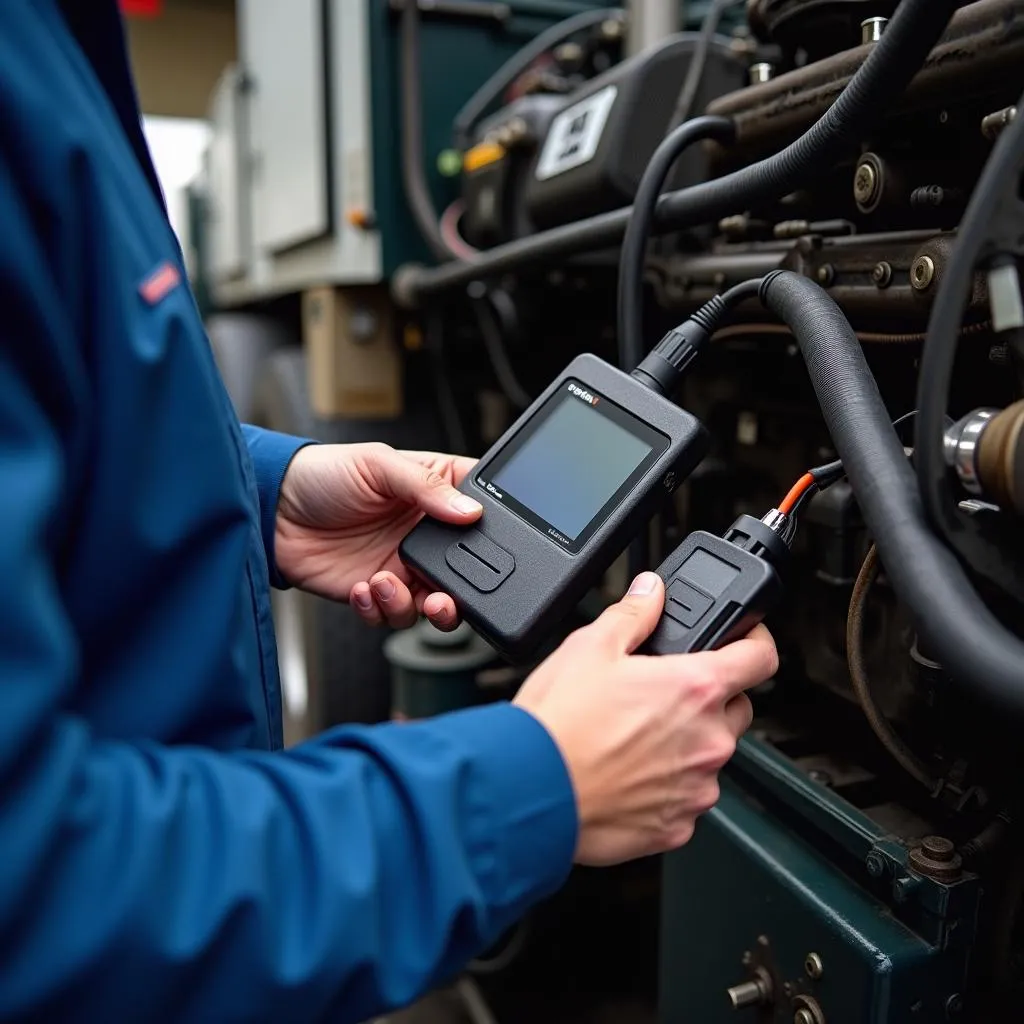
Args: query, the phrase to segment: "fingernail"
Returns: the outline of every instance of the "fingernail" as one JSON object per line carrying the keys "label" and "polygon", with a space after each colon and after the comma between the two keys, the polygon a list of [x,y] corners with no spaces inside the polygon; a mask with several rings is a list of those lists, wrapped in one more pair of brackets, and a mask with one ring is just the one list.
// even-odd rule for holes
{"label": "fingernail", "polygon": [[354,599],[355,603],[360,609],[368,611],[372,609],[373,605],[372,596],[368,590],[364,592],[360,590],[354,594]]}
{"label": "fingernail", "polygon": [[377,582],[372,585],[375,593],[380,600],[386,602],[392,599],[395,594],[395,584],[391,581],[386,579]]}
{"label": "fingernail", "polygon": [[640,596],[652,594],[657,586],[658,577],[655,573],[649,572],[645,572],[637,576],[630,587],[629,592],[630,596]]}
{"label": "fingernail", "polygon": [[459,513],[466,515],[475,514],[483,510],[479,502],[467,495],[459,493],[452,497],[450,504],[452,508]]}

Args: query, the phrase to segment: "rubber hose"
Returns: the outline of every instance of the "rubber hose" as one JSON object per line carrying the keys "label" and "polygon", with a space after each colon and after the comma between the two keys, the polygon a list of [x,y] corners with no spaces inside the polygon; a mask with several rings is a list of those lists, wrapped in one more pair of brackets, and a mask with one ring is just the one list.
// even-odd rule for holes
{"label": "rubber hose", "polygon": [[731,119],[707,116],[691,120],[670,132],[657,147],[644,172],[637,190],[620,254],[618,298],[619,367],[628,373],[639,364],[646,350],[643,337],[643,310],[642,299],[646,249],[656,205],[671,170],[682,153],[696,142],[708,139],[729,143],[735,138],[735,128]]}
{"label": "rubber hose", "polygon": [[[902,0],[881,38],[836,101],[806,133],[778,154],[716,179],[663,196],[657,204],[652,233],[666,233],[710,222],[761,202],[777,199],[799,188],[855,148],[866,132],[878,122],[918,71],[945,30],[957,6],[957,0]],[[617,244],[622,238],[632,210],[627,207],[493,248],[471,265],[454,265],[430,269],[410,268],[399,276],[396,298],[400,301],[417,301],[425,295],[540,262]]]}
{"label": "rubber hose", "polygon": [[420,18],[418,2],[407,2],[404,6],[401,24],[401,62],[402,174],[406,201],[422,236],[435,256],[442,261],[453,260],[454,254],[442,236],[438,214],[434,207],[424,172],[424,149],[420,101],[421,81],[420,56]]}
{"label": "rubber hose", "polygon": [[762,303],[788,325],[803,354],[826,424],[896,595],[909,611],[915,626],[951,677],[1009,710],[1024,712],[1024,643],[1001,624],[978,597],[958,559],[931,532],[919,494],[915,476],[851,326],[835,302],[815,283],[792,272],[778,271],[766,276],[761,289]]}

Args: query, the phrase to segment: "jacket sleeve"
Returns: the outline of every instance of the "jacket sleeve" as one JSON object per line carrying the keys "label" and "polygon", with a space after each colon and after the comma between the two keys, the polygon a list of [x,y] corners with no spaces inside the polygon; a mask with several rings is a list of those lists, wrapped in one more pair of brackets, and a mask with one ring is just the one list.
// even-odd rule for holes
{"label": "jacket sleeve", "polygon": [[314,442],[308,439],[294,437],[247,424],[240,427],[250,455],[255,477],[259,501],[261,534],[267,559],[269,575],[272,585],[283,590],[287,585],[276,569],[274,550],[276,512],[281,486],[290,462],[299,449]]}
{"label": "jacket sleeve", "polygon": [[[534,718],[507,703],[458,713],[426,723],[337,729],[286,753],[223,753],[142,742],[111,742],[92,733],[86,720],[68,712],[80,673],[77,639],[62,603],[53,526],[65,483],[64,451],[47,390],[60,386],[59,364],[48,374],[26,375],[24,354],[41,348],[0,334],[0,789],[0,1019],[111,1021],[363,1021],[449,977],[532,904],[559,887],[569,869],[577,835],[572,785],[554,742]],[[0,261],[0,304],[10,313],[27,300],[13,260]],[[33,308],[48,316],[55,307],[36,295]]]}

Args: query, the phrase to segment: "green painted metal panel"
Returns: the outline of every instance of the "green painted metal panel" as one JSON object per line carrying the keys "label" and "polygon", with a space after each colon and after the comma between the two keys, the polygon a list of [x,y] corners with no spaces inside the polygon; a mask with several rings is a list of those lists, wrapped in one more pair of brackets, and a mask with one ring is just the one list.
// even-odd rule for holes
{"label": "green painted metal panel", "polygon": [[[916,927],[912,905],[895,912],[893,903],[850,870],[840,869],[840,851],[884,851],[859,812],[831,794],[814,801],[814,793],[801,793],[795,770],[787,780],[777,771],[773,796],[785,798],[790,783],[794,818],[785,826],[754,794],[757,771],[778,769],[781,761],[746,741],[737,768],[723,781],[721,803],[700,821],[691,844],[664,859],[662,904],[660,1024],[716,1024],[740,1020],[791,1024],[806,997],[815,1000],[826,1024],[927,1024],[947,1020],[947,1005],[957,1005],[965,967],[964,947],[947,939],[949,930]],[[975,906],[969,899],[958,905],[957,887],[918,879],[917,903],[936,909],[946,924],[959,917],[957,932],[970,934]],[[768,965],[775,999],[772,1003],[739,1011],[731,1007],[728,988],[753,979],[756,966]],[[808,822],[813,804],[816,841],[790,826],[800,818]],[[823,965],[820,980],[810,977],[804,965],[813,952]],[[966,881],[961,893],[974,892],[972,882]]]}

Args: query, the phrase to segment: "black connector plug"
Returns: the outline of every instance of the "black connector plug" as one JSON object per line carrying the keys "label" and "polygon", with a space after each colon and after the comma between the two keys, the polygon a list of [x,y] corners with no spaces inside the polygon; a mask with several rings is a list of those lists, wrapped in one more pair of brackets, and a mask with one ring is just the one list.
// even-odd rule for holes
{"label": "black connector plug", "polygon": [[665,396],[670,396],[679,380],[715,332],[719,329],[726,314],[743,302],[758,296],[762,287],[762,279],[750,279],[711,299],[687,320],[666,334],[657,345],[632,372],[632,376],[649,388]]}
{"label": "black connector plug", "polygon": [[716,296],[689,319],[667,333],[658,344],[630,374],[651,389],[663,395],[670,395],[679,380],[718,327],[727,307],[720,296]]}
{"label": "black connector plug", "polygon": [[761,621],[783,596],[782,579],[790,554],[786,536],[789,520],[784,514],[775,509],[761,520],[741,515],[722,538],[701,530],[690,534],[657,570],[666,585],[665,608],[657,626],[640,653],[655,655],[685,653],[716,649],[743,637]]}

